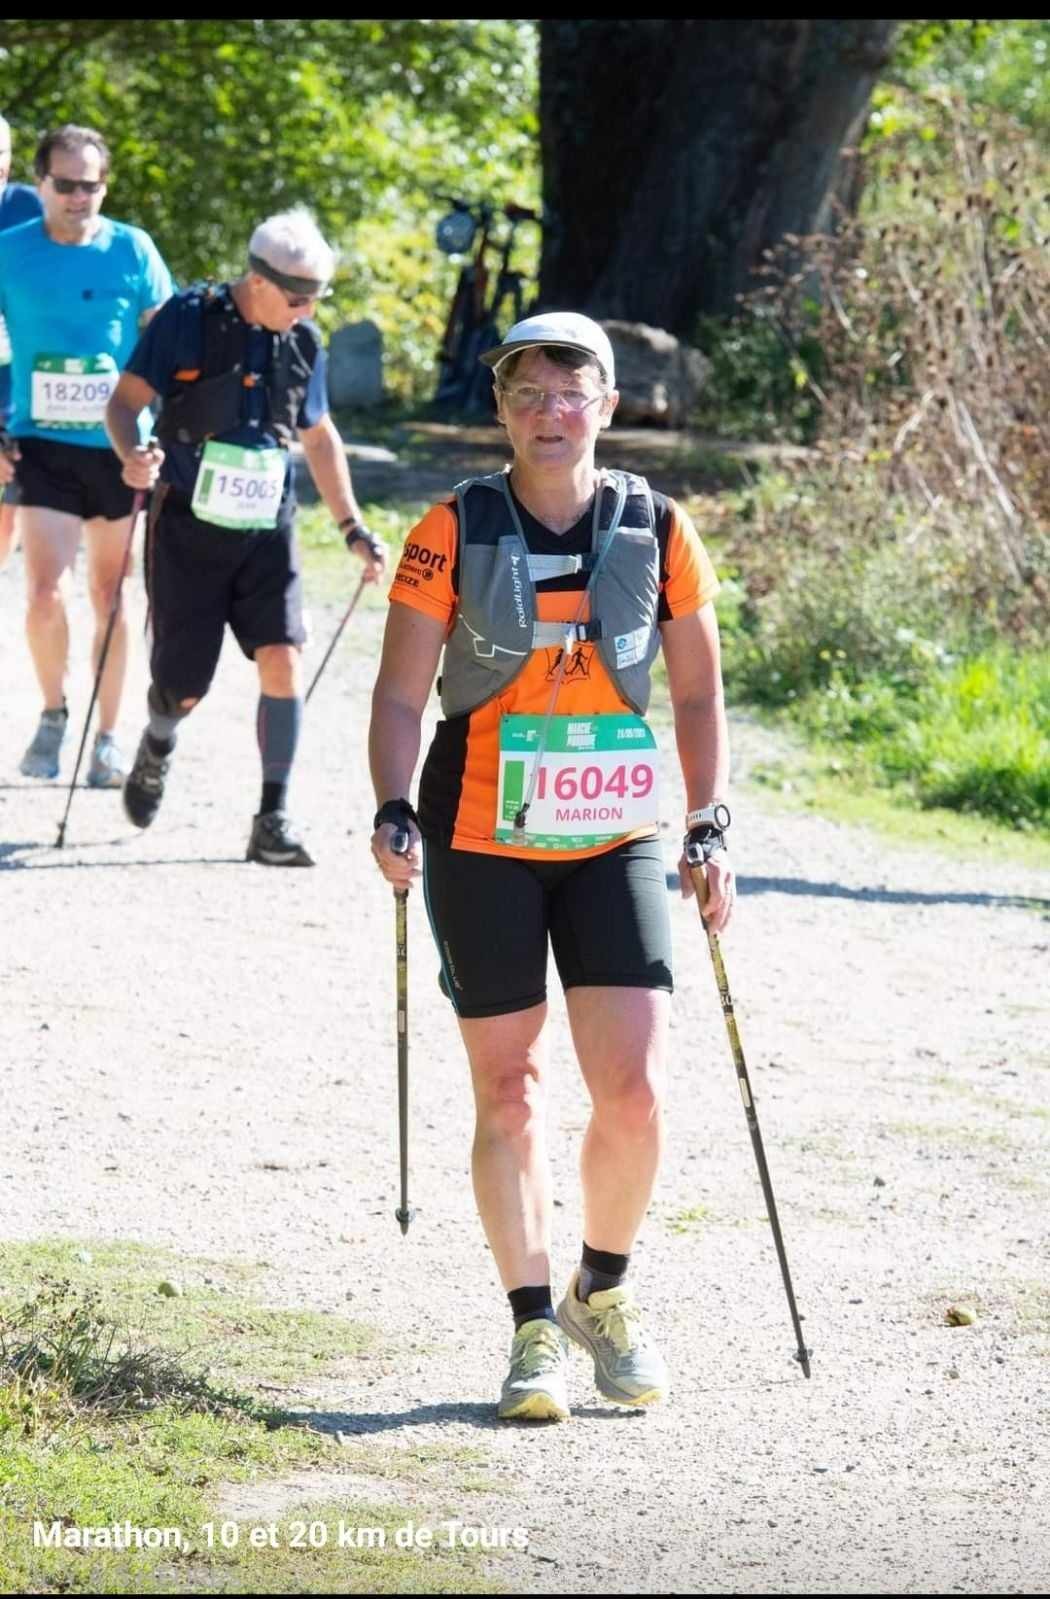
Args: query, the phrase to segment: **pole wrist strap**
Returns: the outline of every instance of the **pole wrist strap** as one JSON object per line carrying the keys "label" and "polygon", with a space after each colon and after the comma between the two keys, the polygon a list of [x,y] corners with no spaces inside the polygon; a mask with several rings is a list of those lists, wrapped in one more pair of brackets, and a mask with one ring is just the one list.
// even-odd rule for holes
{"label": "pole wrist strap", "polygon": [[381,825],[389,824],[402,829],[410,822],[418,828],[419,824],[417,814],[408,800],[402,797],[384,802],[375,813],[372,830],[376,832]]}

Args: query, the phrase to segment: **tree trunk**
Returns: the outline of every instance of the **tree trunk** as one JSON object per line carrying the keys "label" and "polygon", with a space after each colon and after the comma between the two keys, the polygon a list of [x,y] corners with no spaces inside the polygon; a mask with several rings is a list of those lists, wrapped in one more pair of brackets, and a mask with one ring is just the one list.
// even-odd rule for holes
{"label": "tree trunk", "polygon": [[840,151],[863,127],[872,88],[885,61],[896,22],[865,20],[583,20],[543,20],[540,32],[540,111],[546,226],[541,267],[541,305],[654,324],[688,339],[700,314],[727,314],[753,282],[752,270],[785,233],[805,234],[825,227],[840,174]]}

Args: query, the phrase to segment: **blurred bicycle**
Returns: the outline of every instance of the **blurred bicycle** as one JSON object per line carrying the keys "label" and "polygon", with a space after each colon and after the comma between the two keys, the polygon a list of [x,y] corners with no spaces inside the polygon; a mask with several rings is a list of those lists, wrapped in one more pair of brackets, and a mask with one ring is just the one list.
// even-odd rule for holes
{"label": "blurred bicycle", "polygon": [[459,272],[439,350],[438,379],[434,395],[435,409],[470,416],[493,416],[494,408],[492,371],[480,364],[478,354],[499,342],[503,332],[525,315],[525,273],[511,266],[517,228],[524,222],[542,225],[539,213],[514,204],[498,209],[485,200],[474,204],[462,199],[444,196],[453,207],[436,225],[436,242],[443,253],[468,256]]}

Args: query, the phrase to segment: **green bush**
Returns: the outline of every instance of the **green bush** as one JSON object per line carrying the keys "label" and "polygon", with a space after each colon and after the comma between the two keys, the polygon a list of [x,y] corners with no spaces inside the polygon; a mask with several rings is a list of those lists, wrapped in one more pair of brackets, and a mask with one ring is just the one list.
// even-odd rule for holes
{"label": "green bush", "polygon": [[1016,654],[1002,646],[932,677],[923,687],[912,718],[903,720],[895,735],[874,751],[879,765],[888,779],[907,779],[922,803],[987,814],[1016,826],[1050,828],[1050,652]]}

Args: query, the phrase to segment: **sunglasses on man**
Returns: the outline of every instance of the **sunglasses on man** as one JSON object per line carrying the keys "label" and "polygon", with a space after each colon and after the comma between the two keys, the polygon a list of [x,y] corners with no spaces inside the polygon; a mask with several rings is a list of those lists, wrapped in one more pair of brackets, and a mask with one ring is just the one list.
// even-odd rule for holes
{"label": "sunglasses on man", "polygon": [[93,195],[104,187],[104,179],[93,180],[64,178],[48,174],[56,192],[61,195],[73,195],[78,189],[89,195]]}

